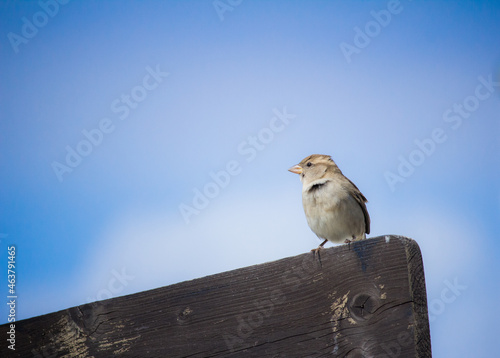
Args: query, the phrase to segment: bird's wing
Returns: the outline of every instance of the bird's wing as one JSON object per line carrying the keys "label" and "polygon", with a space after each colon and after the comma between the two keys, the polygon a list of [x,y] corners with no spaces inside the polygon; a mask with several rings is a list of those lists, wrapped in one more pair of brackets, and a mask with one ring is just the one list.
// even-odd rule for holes
{"label": "bird's wing", "polygon": [[360,206],[362,210],[364,216],[365,222],[365,233],[368,234],[370,233],[370,218],[367,209],[366,204],[367,200],[357,187],[351,180],[346,177],[346,178],[352,186],[352,190],[349,190],[350,195],[353,197]]}

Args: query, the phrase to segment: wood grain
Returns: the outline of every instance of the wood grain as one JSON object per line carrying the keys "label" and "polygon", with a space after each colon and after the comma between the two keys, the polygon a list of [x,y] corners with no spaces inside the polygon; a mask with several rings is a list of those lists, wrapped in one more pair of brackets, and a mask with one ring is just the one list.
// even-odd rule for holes
{"label": "wood grain", "polygon": [[215,357],[392,357],[431,357],[431,351],[424,274],[420,249],[414,240],[396,236],[384,236],[321,250],[321,262],[311,253],[244,268],[135,294],[92,303],[17,322],[16,355],[20,357],[182,357],[188,358]]}

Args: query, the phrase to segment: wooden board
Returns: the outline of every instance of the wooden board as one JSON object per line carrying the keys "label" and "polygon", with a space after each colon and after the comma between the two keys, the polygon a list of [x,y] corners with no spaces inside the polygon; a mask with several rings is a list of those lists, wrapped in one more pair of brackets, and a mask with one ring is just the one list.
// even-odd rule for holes
{"label": "wooden board", "polygon": [[[384,236],[321,250],[321,262],[311,253],[235,270],[152,290],[84,305],[21,321],[16,322],[16,351],[14,355],[2,345],[2,356],[37,357],[187,357],[191,358],[212,357],[374,357],[431,357],[431,351],[424,274],[420,250],[415,241],[403,237]],[[7,331],[7,325],[2,325],[2,331]]]}

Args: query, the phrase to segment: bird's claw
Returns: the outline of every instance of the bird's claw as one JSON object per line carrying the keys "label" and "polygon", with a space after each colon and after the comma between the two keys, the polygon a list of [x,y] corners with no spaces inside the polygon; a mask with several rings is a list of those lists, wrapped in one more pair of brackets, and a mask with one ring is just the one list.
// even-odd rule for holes
{"label": "bird's claw", "polygon": [[321,260],[320,251],[323,247],[321,245],[316,248],[311,250],[311,253],[312,251],[315,258],[317,257],[321,267],[322,265]]}

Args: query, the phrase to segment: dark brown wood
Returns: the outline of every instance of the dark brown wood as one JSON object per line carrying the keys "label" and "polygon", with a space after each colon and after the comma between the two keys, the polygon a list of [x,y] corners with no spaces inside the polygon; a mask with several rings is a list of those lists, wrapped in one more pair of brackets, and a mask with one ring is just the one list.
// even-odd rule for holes
{"label": "dark brown wood", "polygon": [[[135,294],[84,305],[21,321],[16,322],[16,351],[14,356],[3,343],[2,356],[37,357],[187,357],[191,358],[210,357],[325,357],[431,357],[431,351],[424,274],[420,249],[414,240],[396,236],[383,236],[321,250],[321,264],[317,256],[310,253],[219,274]],[[7,325],[3,325],[1,331],[7,331]]]}

